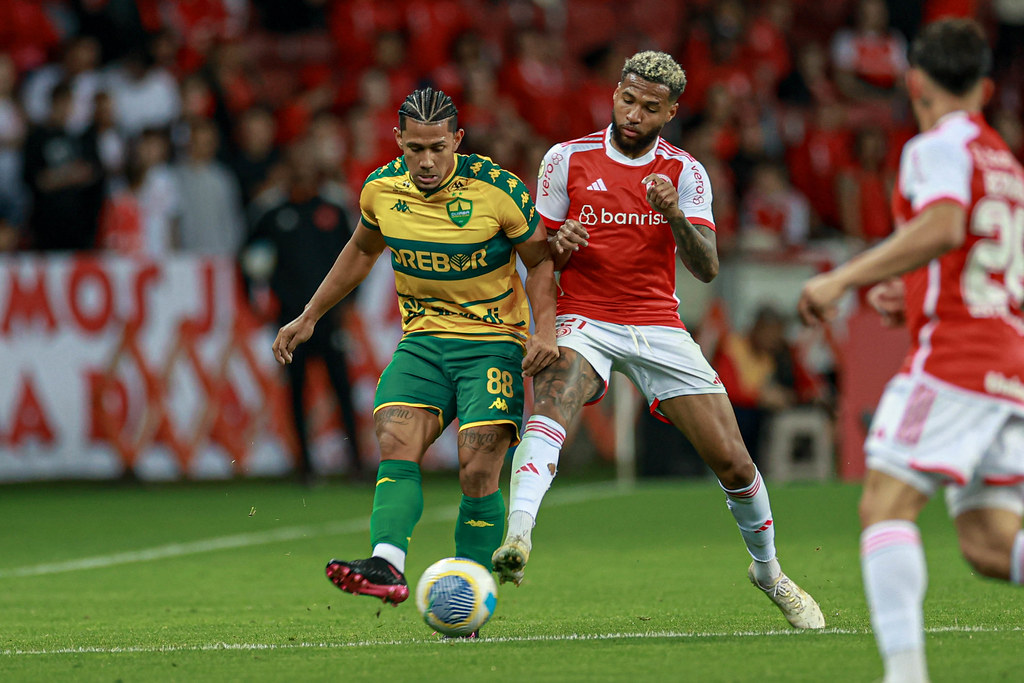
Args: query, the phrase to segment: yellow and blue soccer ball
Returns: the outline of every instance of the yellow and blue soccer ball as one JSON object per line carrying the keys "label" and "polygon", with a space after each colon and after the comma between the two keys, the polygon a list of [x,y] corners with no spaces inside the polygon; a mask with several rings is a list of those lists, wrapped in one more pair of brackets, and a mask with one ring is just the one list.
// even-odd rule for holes
{"label": "yellow and blue soccer ball", "polygon": [[448,636],[459,637],[469,636],[487,622],[494,612],[497,600],[497,586],[490,571],[479,563],[463,558],[445,558],[434,563],[425,570],[418,583],[416,590],[416,604],[426,623],[438,632]]}

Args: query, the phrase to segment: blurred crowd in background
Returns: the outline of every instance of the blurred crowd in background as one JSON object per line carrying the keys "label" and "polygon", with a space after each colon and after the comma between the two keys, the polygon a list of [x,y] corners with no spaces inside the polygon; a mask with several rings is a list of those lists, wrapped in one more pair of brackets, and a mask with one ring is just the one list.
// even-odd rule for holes
{"label": "blurred crowd in background", "polygon": [[[0,250],[106,249],[158,256],[174,249],[207,254],[235,254],[263,208],[273,204],[288,185],[288,159],[309,161],[349,204],[368,172],[397,155],[392,133],[399,102],[413,89],[428,83],[454,96],[467,136],[462,149],[487,154],[531,183],[541,154],[554,142],[581,136],[608,125],[612,91],[625,58],[640,48],[670,51],[686,69],[689,83],[665,136],[701,160],[712,176],[720,249],[797,250],[819,237],[844,236],[870,243],[891,231],[887,206],[900,146],[915,131],[901,91],[907,44],[924,22],[948,14],[975,15],[985,23],[995,48],[997,89],[989,115],[1014,150],[1022,150],[1024,2],[1015,0],[718,0],[606,2],[595,0],[170,0],[6,0],[0,4]],[[288,155],[288,149],[307,144],[308,155]]]}
{"label": "blurred crowd in background", "polygon": [[[604,128],[610,121],[611,97],[625,58],[642,48],[668,51],[684,66],[689,80],[676,117],[662,134],[704,163],[712,182],[719,249],[726,261],[733,254],[798,255],[822,242],[841,242],[848,253],[883,238],[893,230],[888,206],[902,143],[917,131],[902,92],[907,45],[923,24],[944,15],[973,16],[983,22],[995,51],[995,92],[986,114],[1019,157],[1024,148],[1024,0],[544,0],[3,0],[0,4],[0,252],[98,250],[158,259],[173,252],[235,257],[256,237],[276,242],[279,283],[310,272],[308,254],[335,253],[351,230],[355,201],[365,176],[399,154],[393,135],[399,104],[414,88],[431,85],[452,95],[467,135],[460,151],[487,154],[535,188],[539,160],[550,145]],[[821,399],[820,383],[805,376],[779,331],[787,319],[761,310],[750,327],[705,350],[728,375],[734,404],[761,410]],[[305,300],[331,262],[327,259],[291,304],[283,300],[277,312],[283,319]],[[296,227],[304,228],[310,251],[284,255]],[[316,231],[341,234],[326,247]]]}

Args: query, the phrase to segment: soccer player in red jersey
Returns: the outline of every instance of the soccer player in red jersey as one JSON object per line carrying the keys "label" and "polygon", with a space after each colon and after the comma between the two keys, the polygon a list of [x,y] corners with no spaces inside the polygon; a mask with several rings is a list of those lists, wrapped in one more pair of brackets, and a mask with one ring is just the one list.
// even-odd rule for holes
{"label": "soccer player in red jersey", "polygon": [[505,540],[492,559],[501,580],[520,583],[532,546],[531,533],[542,498],[553,480],[566,429],[577,417],[583,404],[597,402],[603,395],[613,368],[627,375],[646,398],[652,412],[683,432],[718,478],[753,561],[747,575],[774,601],[796,628],[823,628],[825,622],[817,603],[782,572],[776,556],[773,519],[766,487],[743,444],[725,388],[680,320],[675,292],[676,255],[699,280],[709,282],[719,273],[711,188],[705,169],[692,156],[661,139],[660,132],[673,117],[686,82],[684,71],[667,53],[642,51],[627,60],[613,98],[612,124],[606,129],[550,148],[542,163],[536,206],[547,227],[550,247],[561,275],[557,309],[558,360],[534,378],[534,410],[513,459],[509,524]]}
{"label": "soccer player in red jersey", "polygon": [[891,323],[906,322],[913,342],[901,369],[886,387],[866,440],[868,473],[860,505],[862,571],[874,632],[885,666],[885,681],[928,681],[925,659],[922,604],[927,581],[925,560],[916,519],[929,498],[943,485],[964,556],[979,573],[1021,585],[1024,578],[1024,350],[1024,170],[995,131],[982,119],[981,110],[993,88],[986,76],[992,57],[980,27],[970,20],[945,20],[929,25],[914,42],[906,86],[921,132],[903,148],[893,206],[897,233],[839,268],[809,280],[802,291],[798,309],[806,322],[825,321],[833,316],[836,302],[847,290],[880,282],[869,293],[869,301]]}

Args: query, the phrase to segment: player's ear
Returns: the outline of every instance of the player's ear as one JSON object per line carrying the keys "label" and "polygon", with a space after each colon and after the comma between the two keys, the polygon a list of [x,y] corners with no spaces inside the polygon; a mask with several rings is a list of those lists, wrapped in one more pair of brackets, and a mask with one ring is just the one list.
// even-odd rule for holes
{"label": "player's ear", "polygon": [[453,151],[457,150],[465,134],[464,129],[460,128],[454,133],[453,140]]}
{"label": "player's ear", "polygon": [[393,130],[396,142],[401,150],[402,148],[402,132],[398,127],[394,127]]}
{"label": "player's ear", "polygon": [[678,101],[671,106],[668,113],[668,117],[666,123],[674,118],[677,112],[678,108]]}

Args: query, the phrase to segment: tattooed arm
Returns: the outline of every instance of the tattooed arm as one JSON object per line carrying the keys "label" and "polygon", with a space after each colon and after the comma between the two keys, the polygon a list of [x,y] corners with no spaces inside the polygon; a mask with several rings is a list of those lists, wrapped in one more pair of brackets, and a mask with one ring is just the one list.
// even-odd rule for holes
{"label": "tattooed arm", "polygon": [[709,282],[717,276],[719,269],[716,239],[714,231],[704,226],[694,226],[678,208],[679,193],[672,183],[653,173],[642,181],[648,185],[647,200],[651,207],[663,214],[670,225],[677,247],[679,257],[681,261],[693,275],[703,282]]}
{"label": "tattooed arm", "polygon": [[681,261],[693,275],[703,282],[707,283],[714,279],[718,273],[719,267],[715,232],[705,226],[692,224],[681,212],[676,216],[667,216],[677,247],[679,257]]}

